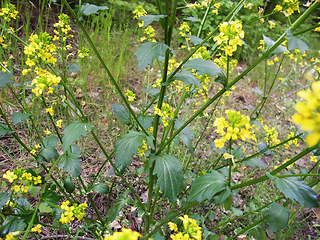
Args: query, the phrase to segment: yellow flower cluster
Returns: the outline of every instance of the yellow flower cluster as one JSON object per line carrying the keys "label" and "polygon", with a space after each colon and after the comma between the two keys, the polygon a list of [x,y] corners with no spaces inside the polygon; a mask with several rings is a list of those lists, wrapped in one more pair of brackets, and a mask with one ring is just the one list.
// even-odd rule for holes
{"label": "yellow flower cluster", "polygon": [[20,234],[20,231],[14,231],[16,232],[11,232],[6,235],[5,238],[5,239],[0,238],[0,240],[16,240],[17,239],[16,236]]}
{"label": "yellow flower cluster", "polygon": [[[197,1],[194,3],[187,4],[186,7],[193,9],[202,9],[209,6],[208,5],[208,4],[210,0],[203,0],[201,1]],[[215,0],[213,0],[214,3]]]}
{"label": "yellow flower cluster", "polygon": [[141,42],[146,41],[152,42],[156,42],[155,38],[154,40],[155,34],[155,29],[150,25],[146,27],[144,31],[144,33],[147,35],[140,38],[140,40]]}
{"label": "yellow flower cluster", "polygon": [[1,18],[3,19],[7,22],[9,22],[13,19],[17,19],[16,18],[19,12],[17,11],[15,6],[14,5],[9,3],[8,5],[7,3],[7,6],[0,9],[0,20]]}
{"label": "yellow flower cluster", "polygon": [[174,114],[172,108],[169,104],[165,103],[164,103],[161,108],[161,109],[154,107],[154,113],[159,116],[162,117],[162,122],[165,127],[168,126],[169,120],[174,118]]}
{"label": "yellow flower cluster", "polygon": [[61,80],[61,77],[57,76],[56,76],[45,70],[41,69],[36,69],[36,71],[35,71],[37,75],[32,81],[31,86],[33,86],[32,92],[37,96],[42,95],[45,89],[48,89],[47,94],[49,94],[53,93],[53,86],[56,87],[57,87]]}
{"label": "yellow flower cluster", "polygon": [[133,231],[130,229],[122,228],[122,231],[120,232],[115,232],[111,235],[104,238],[104,240],[138,240],[138,238],[142,236],[142,235],[135,231]]}
{"label": "yellow flower cluster", "polygon": [[34,176],[23,168],[18,167],[12,171],[8,170],[3,174],[2,178],[6,179],[11,183],[15,182],[15,183],[11,188],[13,191],[17,193],[21,191],[23,193],[27,193],[30,186],[32,185],[36,185],[42,183],[42,179],[41,176]]}
{"label": "yellow flower cluster", "polygon": [[187,22],[184,22],[180,25],[179,30],[179,35],[183,36],[184,38],[187,33],[187,35],[191,35],[190,27]]}
{"label": "yellow flower cluster", "polygon": [[280,143],[280,140],[278,138],[278,134],[277,130],[273,127],[270,128],[266,125],[264,125],[263,128],[265,132],[268,135],[265,138],[265,140],[268,146],[276,145],[276,144]]}
{"label": "yellow flower cluster", "polygon": [[244,42],[240,39],[244,38],[244,32],[242,29],[242,25],[241,21],[231,21],[229,22],[225,22],[219,25],[220,34],[218,36],[214,37],[214,39],[220,47],[219,48],[224,51],[226,56],[232,56],[235,51],[237,50],[237,46],[242,46]]}
{"label": "yellow flower cluster", "polygon": [[[68,15],[62,13],[62,14],[59,15],[59,21],[53,25],[57,29],[55,30],[54,31],[55,35],[53,39],[54,41],[58,41],[60,40],[65,43],[68,38],[72,38],[74,37],[71,33],[70,35],[71,28],[69,24],[70,24],[70,19]],[[69,45],[65,46],[65,49],[70,49],[71,47],[72,46]]]}
{"label": "yellow flower cluster", "polygon": [[179,217],[179,218],[183,223],[184,230],[181,232],[182,231],[178,231],[178,228],[176,224],[171,222],[168,223],[169,229],[175,232],[175,233],[170,235],[170,238],[173,240],[201,240],[202,238],[202,234],[201,227],[199,227],[196,220],[188,217],[187,215],[182,216],[184,217]]}
{"label": "yellow flower cluster", "polygon": [[38,34],[40,35],[35,34],[31,35],[29,39],[29,44],[24,48],[24,52],[27,56],[26,65],[31,68],[41,61],[42,60],[44,64],[55,64],[57,60],[54,56],[56,52],[56,47],[53,43],[52,40],[52,36],[45,32],[43,33]]}
{"label": "yellow flower cluster", "polygon": [[136,99],[136,95],[130,90],[128,90],[126,91],[126,95],[127,97],[129,102],[131,102],[135,100]]}
{"label": "yellow flower cluster", "polygon": [[[299,4],[299,0],[283,0],[282,7],[280,11],[287,17],[291,15],[296,11],[299,13],[300,13]],[[278,4],[276,7],[279,6]],[[277,8],[280,9],[280,7]]]}
{"label": "yellow flower cluster", "polygon": [[144,156],[145,155],[145,151],[149,150],[148,149],[148,147],[145,140],[143,140],[141,145],[138,149],[138,152],[140,156]]}
{"label": "yellow flower cluster", "polygon": [[32,228],[31,227],[31,232],[36,232],[41,233],[41,226],[42,228],[41,224],[37,224],[37,225]]}
{"label": "yellow flower cluster", "polygon": [[[249,116],[243,115],[239,112],[232,110],[226,110],[225,112],[227,116],[228,121],[223,117],[217,118],[214,123],[213,125],[218,128],[214,131],[223,136],[219,139],[217,139],[213,142],[215,142],[215,146],[219,148],[223,148],[226,141],[232,140],[234,141],[238,139],[245,141],[246,139],[250,139],[256,141],[255,135],[252,129],[254,127],[249,123],[251,118],[247,117]],[[225,133],[225,129],[226,127],[226,131]]]}
{"label": "yellow flower cluster", "polygon": [[84,47],[83,48],[78,50],[78,58],[82,58],[89,57],[89,49]]}
{"label": "yellow flower cluster", "polygon": [[79,221],[83,218],[85,214],[85,210],[88,206],[86,202],[83,203],[78,205],[79,204],[76,204],[72,206],[69,207],[70,202],[68,200],[62,203],[60,208],[65,211],[62,213],[59,221],[63,224],[67,223],[74,220],[75,218],[75,216],[78,220]]}
{"label": "yellow flower cluster", "polygon": [[[298,147],[299,147],[298,138],[295,138],[295,139],[288,141],[289,142],[285,144],[285,148],[288,149],[289,149],[290,145],[294,145]],[[291,138],[295,136],[294,132],[290,132],[288,135],[288,138]]]}
{"label": "yellow flower cluster", "polygon": [[320,139],[320,81],[316,81],[311,84],[311,89],[305,90],[298,92],[298,96],[302,98],[305,102],[302,101],[297,103],[295,106],[297,113],[292,116],[293,123],[299,124],[304,131],[310,131],[306,138],[306,143],[310,146],[316,145]]}

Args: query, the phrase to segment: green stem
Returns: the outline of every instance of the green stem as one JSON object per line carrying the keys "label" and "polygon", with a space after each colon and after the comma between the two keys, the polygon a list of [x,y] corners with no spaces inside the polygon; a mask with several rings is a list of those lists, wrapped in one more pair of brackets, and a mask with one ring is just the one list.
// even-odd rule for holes
{"label": "green stem", "polygon": [[261,223],[267,219],[267,216],[266,216],[264,217],[263,217],[259,219],[250,225],[245,228],[234,236],[230,238],[227,239],[229,240],[234,239],[238,237],[240,235],[247,232],[248,231]]}
{"label": "green stem", "polygon": [[207,19],[208,14],[212,5],[212,0],[210,0],[207,7],[205,14],[201,22],[197,35],[197,37],[200,37],[201,32]]}
{"label": "green stem", "polygon": [[60,160],[60,158],[63,156],[60,156],[54,163],[51,168],[44,182],[44,183],[40,196],[39,200],[35,208],[34,212],[26,230],[22,238],[22,240],[26,240],[28,235],[30,232],[34,221],[38,210],[40,205],[41,201],[40,201],[48,183],[48,181],[56,165]]}
{"label": "green stem", "polygon": [[84,34],[89,44],[100,62],[102,66],[107,73],[112,84],[113,84],[121,98],[124,103],[132,116],[142,130],[147,136],[149,135],[137,118],[137,117],[131,107],[122,90],[118,84],[115,80],[106,64],[102,58],[99,52],[95,46],[88,33],[79,19],[67,1],[68,0],[62,0],[62,1],[65,5],[71,14],[74,18]]}
{"label": "green stem", "polygon": [[[270,172],[271,175],[275,175],[277,173],[281,171],[290,165],[298,160],[302,157],[316,149],[317,149],[317,145],[315,145],[304,150],[298,154],[290,160],[285,163],[277,168]],[[268,179],[268,177],[269,176],[265,175],[264,176],[247,181],[243,183],[232,186],[229,188],[232,190],[238,189],[243,187],[259,183]]]}

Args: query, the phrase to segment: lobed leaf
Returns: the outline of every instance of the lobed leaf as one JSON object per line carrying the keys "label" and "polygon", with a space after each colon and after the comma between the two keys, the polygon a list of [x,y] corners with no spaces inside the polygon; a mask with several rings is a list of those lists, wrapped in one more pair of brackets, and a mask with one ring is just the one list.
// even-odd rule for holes
{"label": "lobed leaf", "polygon": [[154,155],[149,159],[153,162],[154,160],[155,162],[154,174],[158,177],[157,181],[164,196],[168,198],[171,202],[175,202],[177,199],[177,195],[181,192],[182,183],[184,178],[183,173],[183,167],[179,160],[175,157],[171,155],[167,154],[163,154],[158,156]]}
{"label": "lobed leaf", "polygon": [[287,29],[286,32],[286,38],[288,41],[288,48],[289,50],[298,49],[300,50],[302,54],[306,53],[304,52],[310,49],[309,48],[307,44],[301,39],[293,35],[292,31],[289,29]]}
{"label": "lobed leaf", "polygon": [[279,230],[287,227],[289,219],[289,210],[277,203],[272,203],[270,206],[270,207],[271,208],[264,212],[264,216],[265,214],[267,217],[267,221],[269,224],[269,226],[268,231],[272,233],[275,232],[279,231]]}
{"label": "lobed leaf", "polygon": [[143,43],[140,47],[136,52],[135,55],[138,62],[138,71],[140,71],[144,69],[147,65],[152,65],[154,60],[159,57],[164,57],[167,50],[168,50],[172,51],[170,47],[163,43],[151,42],[146,42],[148,43]]}
{"label": "lobed leaf", "polygon": [[80,173],[81,169],[81,162],[79,149],[81,148],[74,146],[72,146],[72,150],[71,151],[67,151],[61,158],[59,162],[59,167],[67,171],[67,172],[75,177],[78,177]]}
{"label": "lobed leaf", "polygon": [[[264,35],[263,34],[264,44],[265,42],[265,47],[264,51],[267,51],[270,47],[274,45],[275,41],[273,41],[273,40],[269,38]],[[271,54],[271,55],[274,54],[286,52],[288,52],[288,51],[283,45],[279,45]]]}
{"label": "lobed leaf", "polygon": [[74,142],[79,140],[81,136],[86,136],[88,131],[89,133],[93,127],[93,125],[92,124],[84,123],[77,121],[75,121],[66,127],[63,132],[64,135],[62,139],[62,147],[64,152],[68,151],[69,148]]}
{"label": "lobed leaf", "polygon": [[119,120],[120,120],[124,123],[128,125],[130,124],[131,120],[129,112],[128,112],[124,106],[120,105],[112,104],[112,111]]}
{"label": "lobed leaf", "polygon": [[192,186],[192,190],[188,199],[188,201],[192,202],[195,201],[202,202],[205,200],[210,200],[219,193],[229,188],[226,179],[223,175],[218,172],[214,170],[211,171],[211,172],[199,177],[193,182]]}

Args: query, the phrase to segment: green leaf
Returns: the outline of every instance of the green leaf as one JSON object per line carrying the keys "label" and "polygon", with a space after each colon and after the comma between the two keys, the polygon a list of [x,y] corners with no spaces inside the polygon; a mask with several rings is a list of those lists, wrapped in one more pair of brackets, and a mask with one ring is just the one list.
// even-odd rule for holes
{"label": "green leaf", "polygon": [[179,160],[175,157],[171,155],[167,154],[157,156],[153,155],[150,159],[152,162],[155,161],[154,173],[157,177],[157,181],[164,196],[168,198],[171,202],[175,202],[177,199],[177,195],[180,193],[184,177],[183,172],[183,167]]}
{"label": "green leaf", "polygon": [[202,85],[201,84],[198,80],[193,74],[188,71],[184,70],[182,70],[182,71],[176,74],[172,79],[172,80],[176,80],[181,81],[187,85],[192,84],[196,85],[197,86],[202,89],[203,89]]}
{"label": "green leaf", "polygon": [[248,165],[248,166],[256,168],[256,167],[267,168],[268,166],[263,160],[256,158],[251,158],[251,159],[244,161],[241,163]]}
{"label": "green leaf", "polygon": [[96,183],[98,184],[94,184],[91,189],[93,191],[98,193],[107,194],[109,192],[109,188],[108,184],[104,183]]}
{"label": "green leaf", "polygon": [[319,204],[317,200],[317,193],[309,187],[310,186],[305,185],[303,181],[296,177],[278,178],[277,176],[273,176],[268,173],[267,174],[268,177],[275,181],[278,188],[286,197],[291,199],[292,201],[296,200],[301,204],[299,205],[304,205],[304,204],[311,208],[314,207],[319,207]]}
{"label": "green leaf", "polygon": [[105,10],[109,8],[106,6],[97,6],[93,4],[85,3],[87,4],[85,4],[81,6],[81,10],[80,10],[82,14],[87,16],[93,14],[97,14],[99,10]]}
{"label": "green leaf", "polygon": [[307,44],[301,39],[293,35],[290,29],[287,29],[286,32],[286,38],[288,41],[288,48],[289,50],[298,49],[300,50],[303,55],[305,51],[309,50],[309,48]]}
{"label": "green leaf", "polygon": [[58,137],[54,135],[50,135],[43,139],[43,142],[44,146],[42,147],[47,147],[52,146],[50,147],[55,147],[59,141]]}
{"label": "green leaf", "polygon": [[64,197],[56,193],[55,191],[48,190],[43,194],[42,199],[54,205],[57,205],[60,200],[64,198]]}
{"label": "green leaf", "polygon": [[64,152],[68,151],[69,148],[74,142],[79,140],[81,136],[86,136],[88,131],[89,132],[90,132],[93,126],[92,124],[84,123],[77,121],[75,121],[66,127],[63,132],[64,136],[63,135],[62,142],[63,142],[62,147]]}
{"label": "green leaf", "polygon": [[116,150],[115,164],[118,169],[122,172],[126,167],[126,166],[130,164],[132,156],[137,153],[138,147],[140,147],[142,143],[143,140],[146,140],[146,136],[143,132],[139,132],[130,130],[129,132],[123,135],[121,139],[117,142],[115,146]]}
{"label": "green leaf", "polygon": [[[186,126],[182,131],[182,133],[186,135],[188,138],[193,139],[193,133],[189,126]],[[175,129],[178,129],[184,125],[185,123],[184,121],[180,119],[176,119],[175,122]]]}
{"label": "green leaf", "polygon": [[142,16],[138,19],[140,19],[144,21],[144,27],[146,27],[151,24],[151,23],[155,21],[159,21],[162,17],[163,18],[167,17],[167,15],[144,15],[146,16]]}
{"label": "green leaf", "polygon": [[7,202],[10,198],[10,194],[7,192],[3,192],[1,193],[0,194],[0,209],[1,209],[5,206]]}
{"label": "green leaf", "polygon": [[121,105],[112,104],[112,111],[118,119],[122,121],[124,123],[128,125],[130,124],[131,120],[129,112]]}
{"label": "green leaf", "polygon": [[180,134],[179,137],[180,139],[185,145],[188,149],[189,151],[192,155],[194,154],[194,150],[192,142],[192,139],[191,139],[187,136],[183,134]]}
{"label": "green leaf", "polygon": [[0,124],[0,136],[5,136],[7,134],[14,133],[14,131],[10,131],[7,127],[6,125],[2,124]]}
{"label": "green leaf", "polygon": [[217,78],[215,81],[219,82],[224,85],[226,84],[226,76],[224,72],[215,64],[210,60],[205,60],[198,58],[194,59],[189,60],[186,64],[185,62],[184,66],[185,68],[189,68],[194,69],[198,71],[198,75],[202,75],[207,74],[213,77],[217,76]]}
{"label": "green leaf", "polygon": [[272,154],[272,152],[269,148],[265,142],[261,142],[258,146],[258,148],[259,152],[263,154],[268,155]]}
{"label": "green leaf", "polygon": [[40,213],[51,213],[52,212],[52,208],[51,207],[46,205],[45,203],[41,203],[39,206],[39,209]]}
{"label": "green leaf", "polygon": [[269,226],[268,231],[272,233],[275,232],[279,231],[281,229],[286,228],[288,223],[289,217],[289,210],[284,207],[281,205],[276,203],[272,203],[270,206],[270,209],[269,209],[263,213],[267,216],[267,221],[269,224]]}
{"label": "green leaf", "polygon": [[80,154],[76,152],[70,152],[68,151],[62,156],[59,162],[59,167],[65,169],[67,172],[75,177],[78,177],[80,173],[81,169],[81,163]]}
{"label": "green leaf", "polygon": [[40,163],[44,162],[42,161],[49,162],[53,159],[53,160],[57,160],[59,156],[58,152],[57,152],[56,148],[49,146],[45,148],[41,150],[42,151],[38,154],[37,161]]}
{"label": "green leaf", "polygon": [[12,75],[11,73],[7,72],[0,71],[0,88],[5,87],[7,84],[13,82],[9,79],[11,79]]}
{"label": "green leaf", "polygon": [[67,67],[67,70],[72,73],[77,73],[75,72],[81,71],[81,69],[77,64],[73,63]]}
{"label": "green leaf", "polygon": [[20,217],[14,216],[10,216],[6,218],[5,219],[2,224],[0,229],[0,233],[3,235],[6,235],[11,232],[19,231],[23,231],[26,225]]}
{"label": "green leaf", "polygon": [[13,124],[16,125],[24,121],[30,117],[31,115],[26,113],[14,112],[12,115]]}
{"label": "green leaf", "polygon": [[65,180],[64,178],[63,184],[65,185],[63,185],[65,189],[68,193],[72,193],[75,189],[75,185],[72,180],[70,176],[68,176]]}
{"label": "green leaf", "polygon": [[28,191],[32,197],[36,198],[37,196],[40,192],[42,188],[40,186],[36,186],[33,185],[29,186]]}
{"label": "green leaf", "polygon": [[148,129],[152,126],[153,120],[154,119],[150,117],[145,115],[138,114],[137,117],[139,122],[140,122],[144,129]]}
{"label": "green leaf", "polygon": [[223,175],[218,172],[214,170],[211,171],[211,172],[199,177],[193,182],[192,186],[192,190],[191,192],[188,200],[191,202],[195,201],[202,202],[205,200],[210,200],[216,195],[220,192],[228,188],[228,185],[226,179]]}
{"label": "green leaf", "polygon": [[[263,34],[264,44],[265,42],[265,47],[264,51],[267,51],[270,47],[274,45],[275,41],[273,41],[273,40],[269,38],[264,35]],[[271,55],[274,54],[286,52],[288,52],[288,51],[283,45],[279,45],[271,54]]]}
{"label": "green leaf", "polygon": [[[188,38],[190,38],[190,40],[195,46],[198,45],[203,42],[203,39],[200,38],[195,36],[189,35],[184,35]],[[210,47],[211,46],[207,43],[205,43],[202,45]]]}
{"label": "green leaf", "polygon": [[128,196],[129,190],[126,190],[122,196],[118,197],[118,198],[114,204],[112,206],[107,212],[106,216],[107,216],[106,222],[109,223],[110,223],[115,220],[115,219],[119,214],[119,213],[127,203],[130,199]]}
{"label": "green leaf", "polygon": [[138,71],[140,71],[144,69],[147,65],[152,65],[154,60],[160,56],[160,57],[164,57],[167,50],[168,50],[172,51],[169,46],[163,43],[149,42],[145,43],[144,42],[136,52],[135,55],[138,62]]}

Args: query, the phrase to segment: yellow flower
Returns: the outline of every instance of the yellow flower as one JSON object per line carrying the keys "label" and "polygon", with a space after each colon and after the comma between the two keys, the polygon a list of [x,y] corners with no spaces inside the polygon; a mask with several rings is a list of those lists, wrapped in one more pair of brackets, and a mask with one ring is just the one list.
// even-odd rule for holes
{"label": "yellow flower", "polygon": [[5,174],[3,174],[3,178],[6,179],[11,183],[16,179],[19,177],[15,174],[16,173],[9,171],[11,170],[7,170]]}
{"label": "yellow flower", "polygon": [[310,131],[306,138],[306,141],[309,146],[314,146],[319,142],[320,138],[320,81],[316,81],[311,84],[311,89],[305,90],[298,92],[298,96],[302,98],[306,102],[298,102],[295,106],[297,113],[292,116],[292,121],[297,124],[299,124],[304,131]]}
{"label": "yellow flower", "polygon": [[59,128],[63,127],[62,126],[61,123],[62,125],[63,120],[59,119],[61,120],[59,120],[56,122],[56,126]]}
{"label": "yellow flower", "polygon": [[33,177],[33,182],[34,180],[33,184],[36,185],[42,183],[42,179],[41,176],[36,176],[38,177]]}
{"label": "yellow flower", "polygon": [[35,227],[31,228],[32,233],[33,232],[36,232],[41,233],[41,224],[37,224]]}
{"label": "yellow flower", "polygon": [[144,156],[145,155],[145,151],[149,150],[148,149],[148,147],[145,140],[143,140],[141,145],[138,149],[138,152],[140,156]]}
{"label": "yellow flower", "polygon": [[137,232],[133,231],[130,229],[122,228],[122,232],[116,232],[109,236],[104,238],[104,240],[138,240],[138,238],[142,236],[142,235]]}
{"label": "yellow flower", "polygon": [[177,225],[175,223],[171,222],[169,222],[168,225],[171,231],[173,231],[177,232],[178,230]]}
{"label": "yellow flower", "polygon": [[50,114],[52,117],[54,115],[54,111],[52,107],[48,108],[46,108],[46,112]]}
{"label": "yellow flower", "polygon": [[20,190],[20,186],[18,185],[14,185],[11,189],[16,192],[19,192]]}
{"label": "yellow flower", "polygon": [[310,156],[310,161],[313,162],[318,162],[317,157],[318,156]]}
{"label": "yellow flower", "polygon": [[131,91],[129,90],[126,91],[126,96],[128,97],[128,101],[131,102],[135,100],[136,98],[135,94]]}
{"label": "yellow flower", "polygon": [[161,109],[154,107],[154,113],[159,116],[162,117],[162,122],[165,127],[168,126],[169,120],[174,118],[174,114],[172,108],[169,104],[165,103],[164,102],[161,108]]}
{"label": "yellow flower", "polygon": [[51,131],[47,128],[48,129],[44,130],[44,133],[47,135],[51,135]]}

